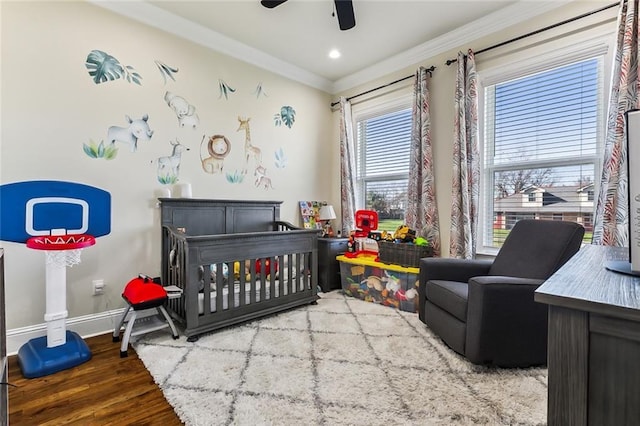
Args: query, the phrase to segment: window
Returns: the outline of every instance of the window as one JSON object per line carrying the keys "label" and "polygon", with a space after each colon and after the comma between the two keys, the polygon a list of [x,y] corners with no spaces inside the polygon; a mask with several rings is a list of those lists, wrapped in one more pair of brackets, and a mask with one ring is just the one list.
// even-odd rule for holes
{"label": "window", "polygon": [[409,168],[409,158],[412,122],[412,111],[405,101],[402,105],[373,112],[366,116],[356,117],[357,164],[356,169],[357,182],[356,183],[358,196],[356,200],[357,208],[375,210],[379,216],[379,230],[393,231],[403,223],[407,200],[407,187]]}
{"label": "window", "polygon": [[563,220],[569,220],[588,225],[585,241],[590,241],[592,215],[595,208],[593,196],[595,180],[598,176],[598,140],[603,133],[603,57],[599,56],[523,75],[484,87],[483,182],[482,201],[485,211],[482,218],[494,218],[480,224],[482,237],[480,243],[484,247],[499,247],[516,221],[525,218]]}

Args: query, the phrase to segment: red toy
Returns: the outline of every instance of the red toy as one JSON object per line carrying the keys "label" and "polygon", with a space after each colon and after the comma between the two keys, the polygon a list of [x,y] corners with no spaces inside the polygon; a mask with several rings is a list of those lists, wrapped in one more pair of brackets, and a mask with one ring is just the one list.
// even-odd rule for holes
{"label": "red toy", "polygon": [[[127,324],[124,332],[120,352],[120,358],[127,357],[127,350],[130,337],[141,334],[146,331],[152,331],[167,327],[171,328],[172,334],[174,339],[178,339],[178,333],[172,320],[163,305],[168,299],[168,295],[163,286],[157,283],[150,277],[141,274],[137,277],[128,282],[123,291],[122,296],[128,305],[120,319],[119,324],[115,327],[113,335],[113,341],[117,343],[120,339],[120,331],[126,320]],[[151,327],[147,330],[134,330],[133,326],[137,318],[137,312],[155,307],[159,316],[165,322],[158,326]],[[126,318],[130,311],[132,311],[128,320]]]}
{"label": "red toy", "polygon": [[370,210],[359,210],[355,212],[355,221],[356,229],[354,237],[359,238],[368,238],[370,231],[378,229],[378,215],[376,211]]}
{"label": "red toy", "polygon": [[167,293],[161,285],[153,282],[149,277],[139,277],[134,279],[133,279],[126,285],[122,295],[123,298],[133,309],[138,310],[146,309],[162,305],[165,303],[168,297]]}
{"label": "red toy", "polygon": [[[266,274],[275,273],[279,272],[278,271],[278,263],[277,261],[272,264],[269,258],[263,260],[265,260],[265,268]],[[257,259],[255,264],[256,272],[260,274],[261,268],[262,259]]]}
{"label": "red toy", "polygon": [[[343,254],[347,257],[352,258],[359,256],[361,254],[371,254],[376,255],[379,254],[375,251],[359,248],[360,244],[356,241],[360,238],[362,243],[366,243],[371,232],[376,230],[378,226],[378,215],[376,211],[370,210],[359,210],[355,212],[355,220],[356,230],[351,232],[350,239],[348,246],[351,250]],[[375,239],[373,242],[376,243]]]}

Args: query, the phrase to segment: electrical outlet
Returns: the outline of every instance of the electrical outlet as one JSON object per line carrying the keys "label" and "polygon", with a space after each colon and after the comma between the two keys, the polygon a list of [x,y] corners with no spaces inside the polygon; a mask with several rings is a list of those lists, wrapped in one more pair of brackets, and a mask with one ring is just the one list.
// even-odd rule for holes
{"label": "electrical outlet", "polygon": [[92,281],[93,285],[93,295],[95,296],[104,294],[104,289],[105,285],[104,280],[100,279],[97,279]]}

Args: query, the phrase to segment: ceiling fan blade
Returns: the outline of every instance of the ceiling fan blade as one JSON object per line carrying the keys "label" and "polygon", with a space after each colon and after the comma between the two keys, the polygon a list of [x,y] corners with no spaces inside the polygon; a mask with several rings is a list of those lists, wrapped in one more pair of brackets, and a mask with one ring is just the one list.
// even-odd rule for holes
{"label": "ceiling fan blade", "polygon": [[268,0],[261,0],[261,3],[264,7],[269,8],[274,8],[287,1],[288,0],[272,0],[274,1]]}
{"label": "ceiling fan blade", "polygon": [[356,25],[355,20],[355,16],[353,7],[352,0],[334,0],[339,26],[341,30],[347,30],[352,28]]}

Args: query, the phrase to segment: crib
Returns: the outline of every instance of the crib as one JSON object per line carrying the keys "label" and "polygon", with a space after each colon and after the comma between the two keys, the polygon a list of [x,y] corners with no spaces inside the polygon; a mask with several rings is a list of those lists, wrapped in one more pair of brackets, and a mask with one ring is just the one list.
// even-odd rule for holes
{"label": "crib", "polygon": [[317,248],[318,230],[301,229],[279,219],[281,201],[261,201],[160,198],[162,236],[161,245],[161,279],[164,286],[178,286],[182,296],[168,299],[168,312],[178,322],[189,341],[196,341],[199,335],[221,328],[262,317],[306,304],[317,303]]}

